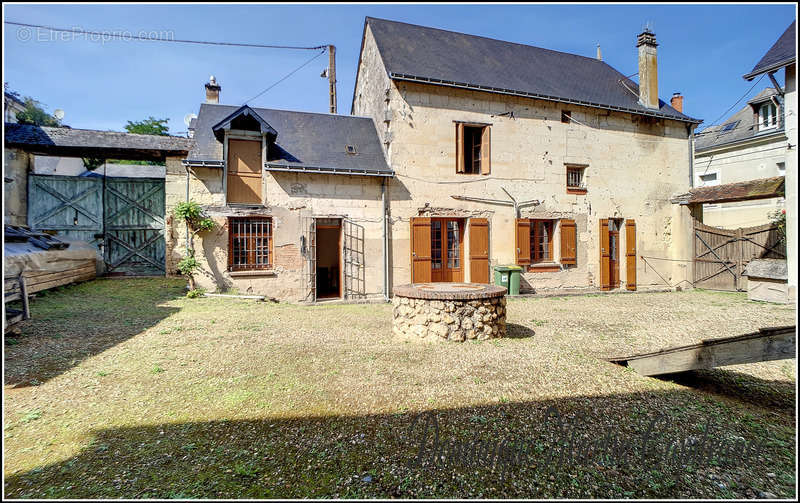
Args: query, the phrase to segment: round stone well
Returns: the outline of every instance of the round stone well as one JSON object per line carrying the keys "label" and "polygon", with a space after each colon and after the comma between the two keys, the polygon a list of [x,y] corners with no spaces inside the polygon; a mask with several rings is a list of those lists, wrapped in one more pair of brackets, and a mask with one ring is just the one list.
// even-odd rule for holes
{"label": "round stone well", "polygon": [[418,283],[398,286],[393,289],[393,332],[398,335],[422,338],[461,341],[472,339],[482,340],[504,337],[506,333],[506,288],[492,285],[472,283]]}

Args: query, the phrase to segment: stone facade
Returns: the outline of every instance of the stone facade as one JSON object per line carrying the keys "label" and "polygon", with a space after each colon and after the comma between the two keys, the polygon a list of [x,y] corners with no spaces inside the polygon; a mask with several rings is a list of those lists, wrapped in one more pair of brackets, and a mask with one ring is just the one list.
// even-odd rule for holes
{"label": "stone facade", "polygon": [[[686,208],[673,208],[669,198],[690,188],[690,128],[686,123],[576,105],[426,84],[389,80],[372,34],[367,24],[352,109],[354,114],[374,118],[390,165],[397,175],[389,185],[391,225],[391,285],[411,282],[409,218],[420,216],[457,216],[466,219],[466,229],[472,216],[489,219],[489,265],[515,263],[515,218],[570,218],[577,223],[577,265],[548,272],[526,272],[522,281],[536,288],[599,288],[600,241],[599,219],[615,218],[636,220],[637,256],[679,259],[673,262],[652,260],[650,266],[637,259],[637,287],[663,287],[665,278],[672,286],[690,278],[691,242],[678,234],[689,232],[691,228],[676,220],[685,220]],[[491,175],[456,174],[454,121],[489,124],[491,128]],[[566,193],[566,165],[585,165],[586,195]],[[506,191],[519,201],[539,199],[540,205],[524,207],[517,216],[511,207],[453,199],[464,196],[509,201]],[[561,121],[562,110],[569,110],[573,120],[566,124]],[[620,288],[626,287],[626,272],[620,267]],[[626,246],[624,233],[620,233],[620,249],[624,251]],[[554,246],[555,262],[560,262],[558,246]],[[553,242],[558,244],[560,236],[557,225]],[[469,281],[469,267],[466,263],[464,281]],[[468,236],[463,248],[469,249]]]}

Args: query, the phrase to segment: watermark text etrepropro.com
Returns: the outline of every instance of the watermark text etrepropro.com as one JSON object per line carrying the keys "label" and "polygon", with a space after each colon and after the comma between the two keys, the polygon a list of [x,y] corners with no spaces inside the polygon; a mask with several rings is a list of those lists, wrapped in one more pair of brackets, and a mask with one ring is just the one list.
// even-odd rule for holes
{"label": "watermark text etrepropro.com", "polygon": [[174,30],[108,30],[98,31],[86,30],[81,27],[72,27],[68,29],[56,30],[42,27],[26,26],[17,26],[16,31],[16,40],[23,42],[38,42],[42,43],[57,42],[87,41],[102,44],[113,41],[130,41],[139,40],[170,41],[175,40]]}

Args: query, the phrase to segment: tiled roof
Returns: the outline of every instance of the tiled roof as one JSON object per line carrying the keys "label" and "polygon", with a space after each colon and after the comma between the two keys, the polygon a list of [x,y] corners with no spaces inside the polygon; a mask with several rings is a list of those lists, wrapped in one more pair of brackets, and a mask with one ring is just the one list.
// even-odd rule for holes
{"label": "tiled roof", "polygon": [[117,132],[40,126],[5,123],[5,144],[9,147],[20,147],[35,153],[41,153],[57,155],[104,156],[112,156],[127,159],[162,157],[166,155],[183,155],[189,151],[192,143],[191,139],[179,137],[137,134]]}
{"label": "tiled roof", "polygon": [[743,76],[746,80],[752,80],[755,76],[782,68],[792,62],[796,60],[796,42],[795,25],[796,21],[793,21],[781,36],[754,67],[749,73]]}
{"label": "tiled roof", "polygon": [[[770,135],[776,133],[784,133],[784,124],[782,118],[779,122],[778,128],[760,132],[755,128],[755,116],[752,107],[748,104],[719,125],[708,127],[696,135],[695,146],[695,152],[699,153],[710,149],[751,139],[759,136]],[[779,96],[778,92],[772,87],[768,87],[757,94],[749,103],[755,103],[766,101],[772,96]]]}
{"label": "tiled roof", "polygon": [[695,188],[686,193],[672,198],[671,202],[683,204],[716,203],[743,201],[762,199],[784,196],[784,176],[752,180],[741,182]]}
{"label": "tiled roof", "polygon": [[[520,44],[415,25],[367,17],[365,22],[370,28],[387,71],[391,79],[419,81],[433,84],[489,91],[583,105],[697,123],[702,122],[682,114],[663,101],[659,101],[659,110],[649,109],[638,103],[638,86],[606,63],[597,59]],[[635,54],[633,42],[630,53]]]}
{"label": "tiled roof", "polygon": [[[386,162],[374,122],[369,118],[257,108],[252,109],[278,133],[274,143],[270,147],[266,164],[279,168],[302,169],[312,171],[328,171],[371,172],[388,174],[393,173]],[[203,103],[200,108],[197,119],[194,139],[196,143],[188,157],[188,161],[222,161],[222,144],[215,136],[212,128],[241,107]],[[356,149],[354,154],[346,152],[348,144]]]}

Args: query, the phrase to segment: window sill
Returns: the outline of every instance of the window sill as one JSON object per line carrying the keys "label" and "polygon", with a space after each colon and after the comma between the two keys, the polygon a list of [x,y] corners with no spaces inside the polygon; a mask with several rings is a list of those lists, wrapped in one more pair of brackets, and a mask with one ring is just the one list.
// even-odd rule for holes
{"label": "window sill", "polygon": [[233,277],[241,277],[264,276],[277,276],[277,272],[273,269],[264,269],[262,270],[254,270],[232,271],[228,271],[229,275]]}
{"label": "window sill", "polygon": [[587,189],[585,188],[571,188],[567,187],[567,193],[570,194],[577,194],[582,195],[587,193]]}
{"label": "window sill", "polygon": [[528,272],[557,272],[561,271],[561,267],[559,264],[552,262],[548,262],[544,263],[531,264],[528,268]]}

